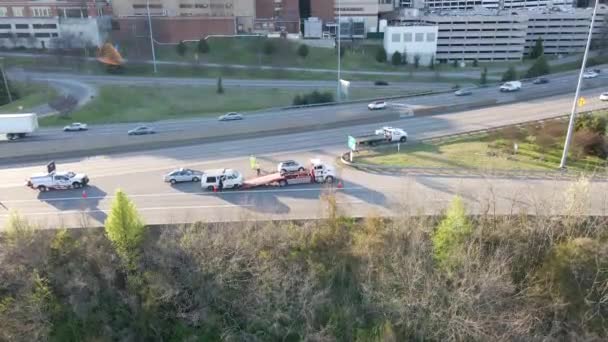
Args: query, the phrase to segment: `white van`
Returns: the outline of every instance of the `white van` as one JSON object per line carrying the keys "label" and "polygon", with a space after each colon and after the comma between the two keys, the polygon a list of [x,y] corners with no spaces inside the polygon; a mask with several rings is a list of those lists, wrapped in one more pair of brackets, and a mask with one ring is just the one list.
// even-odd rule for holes
{"label": "white van", "polygon": [[522,83],[519,81],[508,81],[510,82],[506,82],[499,87],[501,88],[499,88],[501,92],[511,92],[520,90],[522,87]]}
{"label": "white van", "polygon": [[223,185],[223,189],[235,189],[241,187],[243,183],[243,178],[241,174],[237,171],[232,169],[215,169],[213,170],[208,170],[204,171],[201,177],[201,187],[207,190],[212,191],[219,186],[220,179],[222,179]]}

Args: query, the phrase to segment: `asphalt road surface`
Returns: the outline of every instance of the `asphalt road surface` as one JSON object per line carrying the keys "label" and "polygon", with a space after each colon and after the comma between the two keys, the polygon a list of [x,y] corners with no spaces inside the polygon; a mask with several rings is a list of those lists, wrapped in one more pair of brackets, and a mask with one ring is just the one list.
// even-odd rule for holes
{"label": "asphalt road surface", "polygon": [[[91,179],[91,186],[87,188],[87,199],[82,198],[81,190],[53,191],[41,194],[24,186],[25,179],[31,174],[44,171],[44,163],[13,165],[0,170],[0,226],[4,226],[11,210],[15,210],[42,227],[67,227],[98,226],[104,221],[115,190],[120,187],[129,194],[148,223],[156,224],[201,221],[225,221],[293,218],[298,219],[322,217],[327,214],[324,196],[333,192],[342,212],[353,216],[434,213],[444,208],[454,195],[462,196],[472,212],[478,213],[488,211],[507,214],[524,210],[532,214],[564,213],[567,207],[566,195],[571,185],[570,181],[468,177],[422,176],[401,176],[366,173],[338,166],[335,158],[346,149],[346,135],[372,131],[377,125],[361,125],[353,127],[214,143],[134,153],[129,153],[78,159],[57,160],[58,170],[70,170],[87,173]],[[253,176],[248,159],[251,154],[256,155],[264,170],[272,171],[279,160],[296,159],[304,163],[310,158],[317,157],[336,165],[343,188],[333,190],[321,185],[307,185],[214,193],[203,191],[198,184],[180,184],[173,186],[162,182],[162,176],[176,167],[188,167],[197,169],[232,168],[239,170],[247,177]],[[449,114],[397,120],[385,124],[405,128],[413,139],[417,139],[458,132],[462,132],[551,117],[558,113],[567,112],[572,100],[570,96],[559,96],[539,100]],[[590,187],[590,200],[585,213],[604,214],[606,207],[607,182],[594,182]],[[604,106],[597,98],[600,90],[584,91],[587,100],[586,109],[600,108]]]}

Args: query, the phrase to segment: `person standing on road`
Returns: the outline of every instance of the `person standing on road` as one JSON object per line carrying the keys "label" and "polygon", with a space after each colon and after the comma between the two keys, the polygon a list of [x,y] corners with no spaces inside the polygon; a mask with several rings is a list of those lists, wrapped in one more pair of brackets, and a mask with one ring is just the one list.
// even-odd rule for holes
{"label": "person standing on road", "polygon": [[223,177],[222,175],[219,179],[218,190],[220,192],[222,192],[223,188]]}

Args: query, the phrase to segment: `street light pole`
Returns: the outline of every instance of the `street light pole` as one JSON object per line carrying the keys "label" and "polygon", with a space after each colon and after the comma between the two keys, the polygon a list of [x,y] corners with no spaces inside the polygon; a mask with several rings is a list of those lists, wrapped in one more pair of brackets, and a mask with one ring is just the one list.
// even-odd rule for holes
{"label": "street light pole", "polygon": [[156,62],[155,51],[153,35],[151,20],[150,10],[149,5],[149,0],[146,1],[149,31],[151,47],[152,52],[153,62],[154,73],[157,73],[157,67]]}
{"label": "street light pole", "polygon": [[338,70],[337,74],[338,78],[337,81],[337,99],[339,103],[341,100],[341,81],[340,83],[341,77],[341,31],[341,6],[340,8],[341,2],[342,1],[338,0],[338,14],[337,33],[338,41],[337,45],[338,51]]}
{"label": "street light pole", "polygon": [[590,27],[586,44],[585,50],[581,67],[579,74],[575,95],[572,107],[571,112],[563,153],[560,164],[560,169],[565,169],[566,165],[569,147],[571,143],[574,134],[573,130],[576,117],[576,111],[578,103],[581,85],[582,85],[583,76],[586,65],[588,55],[592,38],[593,30],[594,23],[598,7],[599,1],[596,0],[594,8],[591,19]]}
{"label": "street light pole", "polygon": [[9,103],[13,103],[12,96],[8,83],[5,72],[4,67],[4,57],[0,57],[1,62],[2,61],[0,70],[2,71],[2,76],[4,84],[8,97]]}

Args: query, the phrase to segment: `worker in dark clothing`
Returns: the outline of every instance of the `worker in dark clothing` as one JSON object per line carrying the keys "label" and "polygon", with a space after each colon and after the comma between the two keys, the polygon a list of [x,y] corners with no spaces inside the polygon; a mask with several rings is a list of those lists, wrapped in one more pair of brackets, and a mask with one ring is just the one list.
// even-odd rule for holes
{"label": "worker in dark clothing", "polygon": [[223,176],[219,178],[218,191],[221,192],[222,192],[223,188]]}

